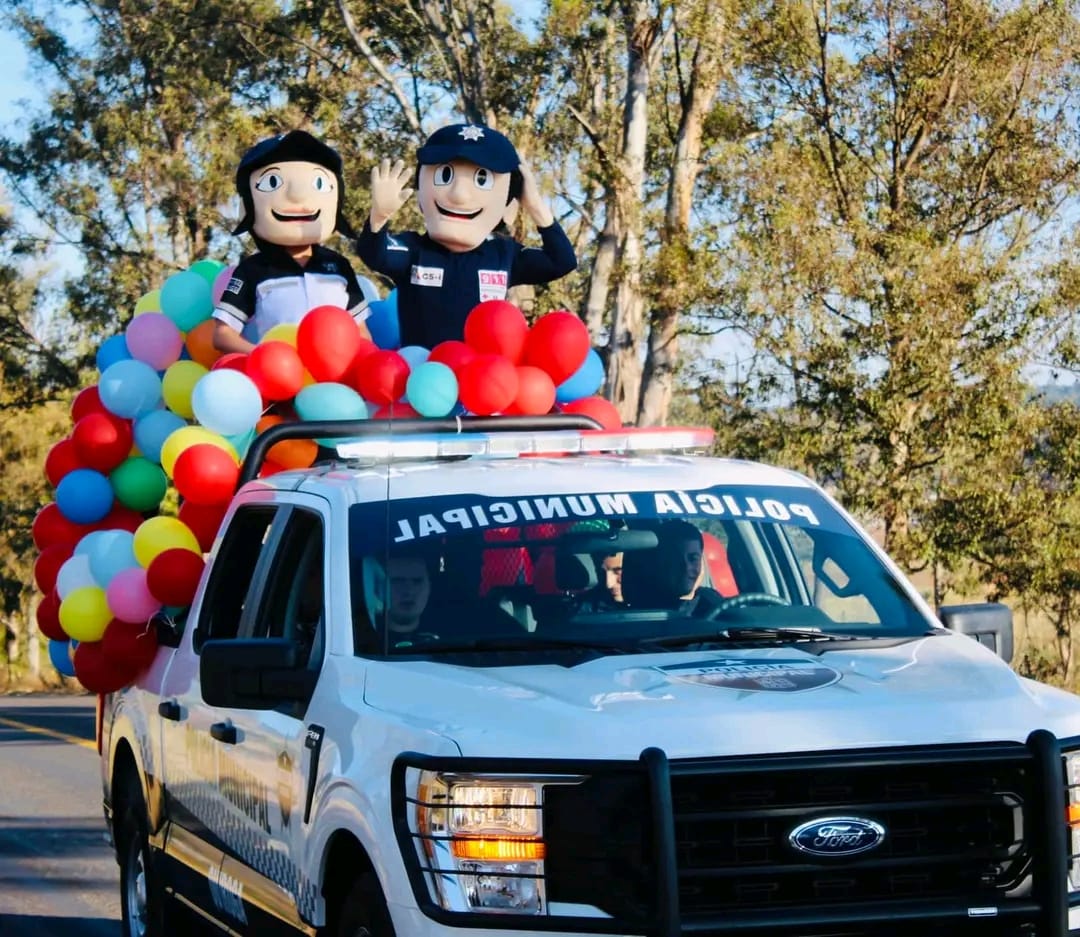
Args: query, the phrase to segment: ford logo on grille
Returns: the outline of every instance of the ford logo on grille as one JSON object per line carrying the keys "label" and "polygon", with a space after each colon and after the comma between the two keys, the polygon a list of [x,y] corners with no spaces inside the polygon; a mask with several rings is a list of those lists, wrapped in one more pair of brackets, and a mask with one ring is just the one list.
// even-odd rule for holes
{"label": "ford logo on grille", "polygon": [[788,835],[790,845],[801,852],[815,856],[836,857],[845,857],[868,851],[877,847],[884,841],[886,834],[885,828],[878,823],[867,819],[854,817],[826,817],[805,822],[794,828]]}

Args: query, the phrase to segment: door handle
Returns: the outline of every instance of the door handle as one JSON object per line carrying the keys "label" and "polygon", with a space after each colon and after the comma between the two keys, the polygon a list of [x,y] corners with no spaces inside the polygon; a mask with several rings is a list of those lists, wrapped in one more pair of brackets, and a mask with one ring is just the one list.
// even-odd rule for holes
{"label": "door handle", "polygon": [[158,711],[159,716],[170,721],[181,721],[181,706],[174,700],[159,702]]}
{"label": "door handle", "polygon": [[237,732],[235,726],[226,722],[212,724],[210,728],[210,733],[213,738],[225,744],[236,744],[237,740]]}

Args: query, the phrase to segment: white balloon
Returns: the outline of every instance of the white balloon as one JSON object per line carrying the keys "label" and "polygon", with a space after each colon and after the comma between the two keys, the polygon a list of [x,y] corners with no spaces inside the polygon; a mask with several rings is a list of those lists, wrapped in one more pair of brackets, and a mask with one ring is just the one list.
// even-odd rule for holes
{"label": "white balloon", "polygon": [[89,554],[85,553],[75,553],[60,568],[57,576],[56,585],[57,592],[61,601],[76,589],[88,586],[97,586],[91,571]]}

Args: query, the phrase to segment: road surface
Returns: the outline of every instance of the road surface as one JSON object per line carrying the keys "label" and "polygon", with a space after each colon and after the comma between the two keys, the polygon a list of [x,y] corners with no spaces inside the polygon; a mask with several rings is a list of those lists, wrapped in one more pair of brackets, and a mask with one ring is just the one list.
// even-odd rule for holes
{"label": "road surface", "polygon": [[121,937],[118,866],[105,838],[98,756],[94,742],[96,700],[92,696],[0,696],[0,933],[5,937]]}

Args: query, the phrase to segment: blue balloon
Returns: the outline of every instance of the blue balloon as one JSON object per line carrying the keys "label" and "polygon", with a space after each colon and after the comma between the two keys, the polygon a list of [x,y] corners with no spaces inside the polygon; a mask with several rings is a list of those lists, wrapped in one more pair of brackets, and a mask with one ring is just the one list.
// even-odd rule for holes
{"label": "blue balloon", "polygon": [[407,401],[417,412],[426,417],[440,417],[448,415],[455,407],[458,397],[458,381],[452,369],[443,363],[427,361],[417,366],[407,379],[406,392]]}
{"label": "blue balloon", "polygon": [[394,350],[400,346],[400,328],[398,316],[397,293],[396,289],[390,292],[385,298],[369,303],[370,314],[366,321],[372,339],[379,348]]}
{"label": "blue balloon", "polygon": [[595,349],[590,348],[585,360],[576,372],[556,387],[556,400],[560,403],[568,403],[595,394],[604,382],[605,375],[602,361]]}
{"label": "blue balloon", "polygon": [[61,641],[50,639],[48,648],[49,658],[55,669],[64,676],[71,677],[75,676],[74,666],[70,656],[71,641]]}
{"label": "blue balloon", "polygon": [[92,533],[82,539],[80,546],[90,539],[89,558],[91,575],[101,588],[106,588],[116,574],[124,570],[139,565],[133,549],[134,536],[129,530],[110,529]]}
{"label": "blue balloon", "polygon": [[227,435],[223,437],[232,445],[238,456],[242,459],[246,456],[247,451],[257,435],[255,427],[243,433],[231,435]]}
{"label": "blue balloon", "polygon": [[55,499],[58,507],[63,516],[74,523],[85,524],[92,524],[104,518],[112,507],[114,495],[110,481],[104,474],[92,469],[81,468],[73,470],[62,478],[56,489]]}
{"label": "blue balloon", "polygon": [[161,400],[161,377],[149,364],[133,359],[114,362],[102,373],[99,383],[99,393],[103,406],[115,415],[127,419],[134,419],[157,408]]}
{"label": "blue balloon", "polygon": [[[294,399],[294,407],[300,419],[305,421],[324,420],[362,420],[367,418],[368,414],[367,404],[357,392],[346,385],[332,382],[324,382],[310,385],[301,389]],[[318,443],[323,446],[332,447],[343,440],[339,439],[318,439]]]}
{"label": "blue balloon", "polygon": [[429,349],[416,345],[410,345],[398,349],[398,353],[407,363],[412,371],[427,361],[430,354]]}
{"label": "blue balloon", "polygon": [[160,300],[161,310],[181,331],[186,333],[211,316],[213,309],[212,288],[205,278],[193,271],[183,271],[174,274],[167,278],[160,291]]}
{"label": "blue balloon", "polygon": [[124,334],[117,334],[108,338],[100,345],[96,354],[96,364],[99,372],[104,373],[110,365],[120,361],[133,359],[126,345],[126,338]]}
{"label": "blue balloon", "polygon": [[133,424],[133,436],[135,444],[146,459],[155,463],[160,463],[161,451],[165,441],[172,433],[189,424],[181,417],[168,409],[153,410],[138,417]]}

